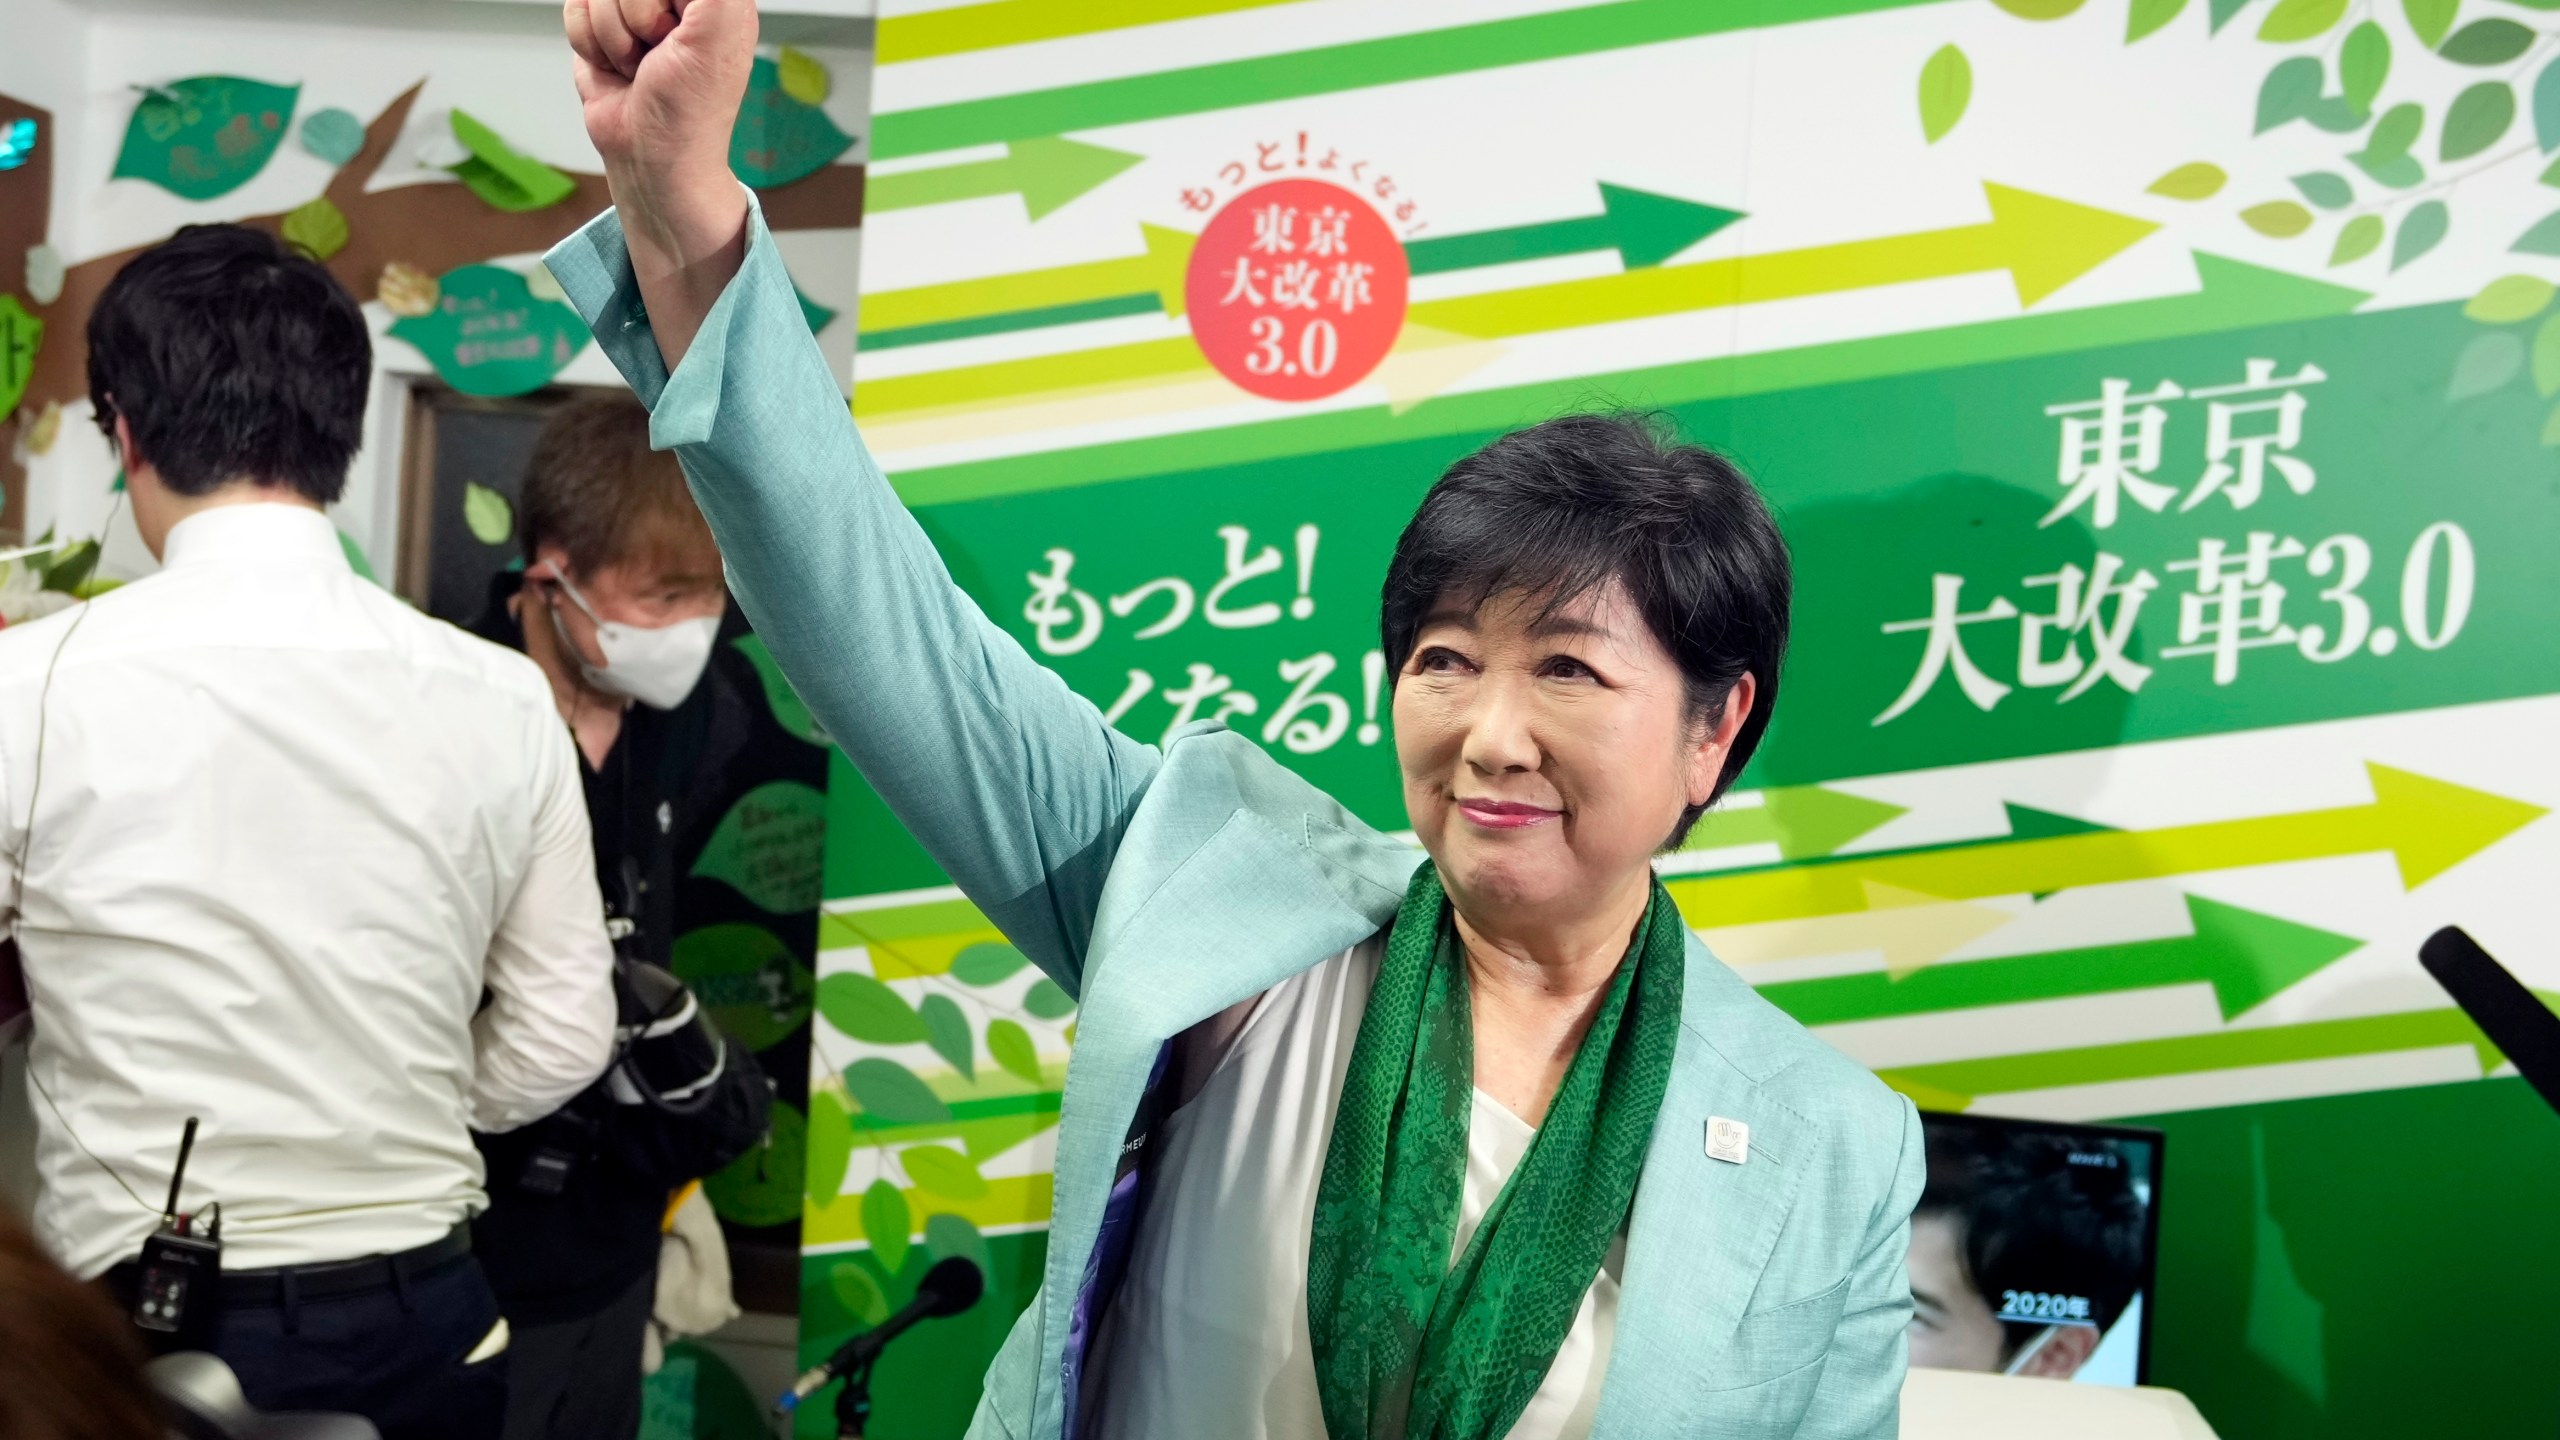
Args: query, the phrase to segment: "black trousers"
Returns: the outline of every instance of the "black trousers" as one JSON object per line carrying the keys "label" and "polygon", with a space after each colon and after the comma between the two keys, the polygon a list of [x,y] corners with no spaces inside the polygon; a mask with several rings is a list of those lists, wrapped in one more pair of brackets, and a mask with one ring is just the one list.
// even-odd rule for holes
{"label": "black trousers", "polygon": [[590,1315],[552,1323],[515,1326],[510,1354],[510,1392],[504,1440],[637,1440],[642,1420],[643,1348],[654,1299],[655,1267]]}
{"label": "black trousers", "polygon": [[372,1420],[387,1440],[499,1440],[507,1411],[508,1353],[466,1363],[498,1323],[500,1311],[477,1261],[465,1255],[393,1286],[350,1295],[224,1310],[216,1320],[211,1349],[235,1371],[251,1404],[266,1411],[329,1411],[358,1414]]}

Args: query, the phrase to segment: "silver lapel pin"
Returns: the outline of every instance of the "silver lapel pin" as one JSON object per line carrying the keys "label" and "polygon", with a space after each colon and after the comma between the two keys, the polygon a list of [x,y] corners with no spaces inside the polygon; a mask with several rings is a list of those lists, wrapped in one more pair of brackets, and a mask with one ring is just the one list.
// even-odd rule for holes
{"label": "silver lapel pin", "polygon": [[1749,1156],[1749,1126],[1744,1122],[1721,1116],[1710,1116],[1707,1122],[1705,1150],[1709,1158],[1737,1165],[1747,1163]]}

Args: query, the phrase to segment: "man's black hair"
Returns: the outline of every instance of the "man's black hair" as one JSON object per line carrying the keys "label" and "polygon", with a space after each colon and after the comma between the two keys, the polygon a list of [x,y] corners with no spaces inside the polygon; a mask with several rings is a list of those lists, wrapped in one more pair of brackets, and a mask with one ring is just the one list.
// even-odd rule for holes
{"label": "man's black hair", "polygon": [[136,450],[172,491],[194,497],[241,478],[289,487],[319,504],[333,503],[343,491],[348,463],[359,445],[371,370],[370,334],[356,303],[322,265],[264,231],[233,225],[190,226],[134,258],[109,282],[88,320],[88,376],[96,419],[113,444],[117,416],[129,422]]}
{"label": "man's black hair", "polygon": [[[2146,1226],[2145,1203],[2136,1187],[2132,1157],[2110,1144],[2055,1135],[1978,1136],[1948,1127],[1930,1128],[1928,1176],[1914,1214],[1946,1213],[1959,1226],[1959,1252],[1978,1295],[1997,1313],[2003,1291],[2083,1297],[2090,1301],[2090,1320],[2101,1333],[2112,1327],[2140,1287]],[[2003,1362],[2046,1327],[2044,1320],[2003,1320]]]}
{"label": "man's black hair", "polygon": [[1506,593],[1538,597],[1550,613],[1615,579],[1684,676],[1693,719],[1713,726],[1732,687],[1746,673],[1756,680],[1755,698],[1707,804],[1687,807],[1665,848],[1675,846],[1743,769],[1764,734],[1777,697],[1792,594],[1791,562],[1784,540],[1754,486],[1732,463],[1709,449],[1679,442],[1664,416],[1578,413],[1506,435],[1452,465],[1430,491],[1397,543],[1382,596],[1381,639],[1390,676],[1400,673],[1424,619],[1446,605],[1472,608]]}

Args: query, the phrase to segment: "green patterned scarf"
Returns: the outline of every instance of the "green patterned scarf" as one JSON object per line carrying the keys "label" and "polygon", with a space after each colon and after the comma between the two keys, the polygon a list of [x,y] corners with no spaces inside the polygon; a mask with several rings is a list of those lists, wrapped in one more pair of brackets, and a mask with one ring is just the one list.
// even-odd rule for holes
{"label": "green patterned scarf", "polygon": [[1307,1305],[1321,1400],[1330,1440],[1497,1440],[1511,1429],[1541,1384],[1629,1210],[1670,1073],[1679,1024],[1685,932],[1675,906],[1658,881],[1623,962],[1531,1145],[1454,1265],[1450,1255],[1460,1215],[1472,1108],[1472,1040],[1467,971],[1436,869],[1426,860],[1411,879],[1358,1033],[1328,1150],[1313,1222]]}

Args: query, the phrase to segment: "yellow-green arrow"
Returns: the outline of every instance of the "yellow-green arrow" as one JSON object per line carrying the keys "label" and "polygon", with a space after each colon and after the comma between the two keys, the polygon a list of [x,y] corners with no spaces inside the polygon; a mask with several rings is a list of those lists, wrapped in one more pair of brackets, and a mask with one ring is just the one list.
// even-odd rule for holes
{"label": "yellow-green arrow", "polygon": [[1787,868],[1676,879],[1666,884],[1693,928],[1864,911],[1876,887],[1951,900],[2028,894],[2239,867],[2384,851],[2394,854],[2405,886],[2415,888],[2547,812],[2539,807],[2376,764],[2367,764],[2375,799],[2364,805],[2140,831],[2107,831],[2024,840],[2006,840],[1890,855],[1862,856]]}
{"label": "yellow-green arrow", "polygon": [[1608,275],[1416,304],[1409,313],[1414,322],[1477,338],[1499,338],[1680,312],[1771,301],[1997,270],[2009,271],[2023,307],[2033,305],[2157,229],[2153,223],[1986,182],[1991,220],[1973,225]]}
{"label": "yellow-green arrow", "polygon": [[1175,317],[1183,314],[1186,272],[1196,235],[1142,223],[1143,254],[867,294],[863,298],[862,346],[873,350],[1160,310]]}
{"label": "yellow-green arrow", "polygon": [[869,176],[866,189],[865,211],[876,213],[1006,194],[1020,194],[1030,219],[1038,220],[1141,161],[1141,156],[1057,137],[1009,141],[1003,158]]}
{"label": "yellow-green arrow", "polygon": [[1758,806],[1715,810],[1701,817],[1680,849],[1685,853],[1713,850],[1754,843],[1776,843],[1782,857],[1790,861],[1823,857],[1906,812],[1904,807],[1818,786],[1789,786],[1764,789]]}

